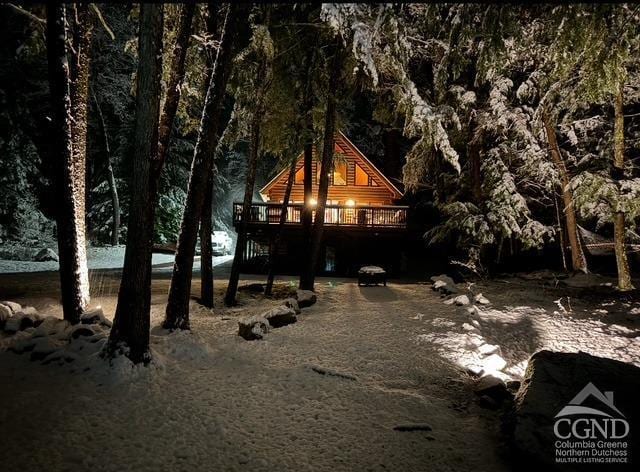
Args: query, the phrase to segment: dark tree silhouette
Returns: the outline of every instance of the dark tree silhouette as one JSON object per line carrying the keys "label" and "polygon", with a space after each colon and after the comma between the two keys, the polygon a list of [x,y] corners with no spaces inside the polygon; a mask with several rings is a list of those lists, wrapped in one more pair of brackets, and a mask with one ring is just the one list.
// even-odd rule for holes
{"label": "dark tree silhouette", "polygon": [[133,362],[148,362],[150,358],[148,349],[149,343],[152,244],[154,221],[156,179],[153,172],[158,146],[158,129],[161,91],[160,83],[162,70],[163,4],[142,4],[140,8],[140,26],[138,46],[139,59],[137,76],[132,188],[127,239],[124,264],[115,317],[108,344],[108,351],[112,356],[122,344],[127,345],[123,350]]}
{"label": "dark tree silhouette", "polygon": [[231,4],[227,13],[213,72],[207,92],[191,169],[186,202],[181,224],[165,319],[163,325],[166,329],[189,329],[189,300],[191,288],[192,270],[200,218],[205,196],[205,187],[208,180],[208,171],[223,128],[222,119],[222,105],[232,63],[234,42],[238,31],[247,18],[247,11],[244,5]]}

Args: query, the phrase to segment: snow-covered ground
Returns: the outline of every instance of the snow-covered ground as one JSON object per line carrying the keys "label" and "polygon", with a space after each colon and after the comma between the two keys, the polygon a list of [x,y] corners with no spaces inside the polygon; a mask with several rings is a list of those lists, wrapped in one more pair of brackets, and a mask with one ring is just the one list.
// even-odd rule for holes
{"label": "snow-covered ground", "polygon": [[[640,351],[637,325],[618,314],[640,307],[640,301],[591,303],[572,299],[572,314],[559,312],[557,291],[487,282],[478,287],[492,303],[471,316],[463,307],[447,306],[429,284],[392,283],[387,287],[358,287],[354,280],[319,279],[317,304],[303,311],[297,323],[271,331],[263,341],[245,341],[237,336],[237,318],[260,313],[279,302],[244,293],[237,308],[206,310],[192,303],[192,333],[168,333],[154,327],[151,339],[154,363],[150,368],[133,368],[122,362],[111,369],[94,353],[62,366],[30,362],[28,356],[0,352],[0,436],[7,451],[2,462],[2,470],[188,471],[358,471],[363,470],[428,471],[498,471],[514,469],[500,455],[497,415],[479,408],[470,389],[472,380],[463,367],[465,356],[478,356],[477,347],[464,342],[474,319],[485,342],[497,345],[509,368],[518,365],[532,353],[543,348],[584,351],[638,362]],[[20,274],[21,280],[0,288],[0,299],[12,296],[18,301],[59,316],[59,306],[50,302],[55,295],[55,282],[45,283],[45,274]],[[156,277],[152,295],[152,325],[159,325],[166,301],[167,278]],[[113,312],[118,279],[106,273],[102,289],[94,298],[110,316]],[[396,426],[418,425],[431,431],[397,431]],[[216,279],[216,298],[221,299],[226,284]],[[618,318],[612,323],[598,309]],[[193,295],[199,292],[198,281],[194,280]],[[279,283],[280,291],[287,290],[287,282]],[[18,297],[18,289],[30,295]]]}
{"label": "snow-covered ground", "polygon": [[[115,269],[123,267],[125,251],[125,245],[120,246],[94,247],[90,246],[87,250],[87,256],[89,269]],[[59,266],[57,261],[47,261],[43,262],[27,261],[6,260],[0,259],[0,273],[38,272],[47,271],[57,271]],[[166,254],[154,253],[152,257],[153,266],[173,263],[174,258],[174,254]],[[216,256],[214,259],[214,265],[225,262],[231,258],[231,256]],[[199,269],[199,258],[195,258],[194,269]],[[162,267],[157,270],[167,269]]]}

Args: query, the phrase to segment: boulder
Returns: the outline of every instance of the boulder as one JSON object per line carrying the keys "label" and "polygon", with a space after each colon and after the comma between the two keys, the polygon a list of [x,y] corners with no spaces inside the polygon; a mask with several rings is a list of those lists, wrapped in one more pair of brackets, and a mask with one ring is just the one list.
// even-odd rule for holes
{"label": "boulder", "polygon": [[455,283],[452,278],[446,275],[442,274],[440,275],[431,277],[431,280],[433,283],[432,289],[446,295],[453,294],[458,292],[455,286]]}
{"label": "boulder", "polygon": [[270,326],[274,328],[281,327],[290,324],[295,323],[297,320],[296,311],[292,308],[284,305],[282,306],[276,307],[262,314],[261,317],[267,320]]}
{"label": "boulder", "polygon": [[2,301],[0,303],[8,307],[12,312],[13,313],[15,313],[21,310],[22,309],[21,305],[15,302],[9,301]]}
{"label": "boulder", "polygon": [[458,306],[464,306],[469,305],[470,301],[467,295],[459,295],[453,299],[453,303],[454,303]]}
{"label": "boulder", "polygon": [[294,310],[296,314],[300,314],[301,312],[298,301],[294,298],[291,297],[284,300],[283,305],[290,308]]}
{"label": "boulder", "polygon": [[497,345],[488,344],[484,344],[478,347],[478,352],[481,356],[485,357],[494,354],[499,354],[500,352],[500,347]]}
{"label": "boulder", "polygon": [[490,372],[500,371],[504,369],[507,364],[505,360],[498,354],[494,353],[484,358],[481,362],[485,371]]}
{"label": "boulder", "polygon": [[82,336],[86,337],[93,336],[95,333],[91,326],[87,325],[80,324],[72,327],[69,332],[71,339],[76,339]]}
{"label": "boulder", "polygon": [[54,316],[46,316],[43,320],[35,330],[33,334],[34,338],[47,336],[54,335],[60,328],[61,323],[64,323],[64,321]]}
{"label": "boulder", "polygon": [[[516,395],[513,414],[507,418],[506,431],[517,454],[537,467],[554,465],[557,438],[554,432],[555,417],[571,403],[575,410],[582,406],[602,411],[608,418],[623,418],[630,426],[632,435],[619,440],[628,441],[632,450],[627,451],[627,456],[640,457],[640,445],[633,428],[640,423],[640,404],[637,399],[640,388],[640,368],[620,361],[593,356],[583,352],[567,353],[540,351],[531,357],[521,385]],[[574,421],[604,417],[574,411],[563,417]],[[570,436],[568,440],[579,441],[576,437]],[[600,440],[599,436],[591,440]]]}
{"label": "boulder", "polygon": [[4,331],[10,334],[18,332],[34,326],[36,319],[35,315],[21,314],[15,314],[7,320],[4,327]]}
{"label": "boulder", "polygon": [[99,324],[110,328],[112,326],[112,322],[105,317],[102,309],[99,307],[84,312],[81,316],[81,324]]}
{"label": "boulder", "polygon": [[309,307],[316,303],[317,299],[316,295],[313,291],[307,290],[302,290],[298,289],[296,293],[296,297],[298,304],[300,308],[304,308]]}
{"label": "boulder", "polygon": [[481,293],[474,295],[474,302],[481,305],[486,305],[490,303],[490,301],[485,297],[484,297],[482,293]]}
{"label": "boulder", "polygon": [[49,248],[45,248],[41,250],[34,256],[34,261],[40,262],[51,261],[56,261],[56,263],[59,259],[56,253],[56,252]]}
{"label": "boulder", "polygon": [[42,360],[60,348],[58,344],[48,337],[39,338],[34,341],[34,346],[31,352],[30,360]]}
{"label": "boulder", "polygon": [[252,316],[239,321],[238,321],[239,329],[238,335],[247,340],[256,340],[263,339],[264,335],[269,331],[269,322],[264,318],[260,316]]}
{"label": "boulder", "polygon": [[[474,388],[475,394],[482,398],[483,397],[489,397],[495,404],[500,405],[505,400],[512,397],[514,395],[508,390],[504,381],[492,375],[485,375],[479,379]],[[486,406],[490,406],[489,401]]]}
{"label": "boulder", "polygon": [[0,304],[0,329],[3,329],[6,322],[12,315],[12,313],[11,309],[7,306],[3,304]]}

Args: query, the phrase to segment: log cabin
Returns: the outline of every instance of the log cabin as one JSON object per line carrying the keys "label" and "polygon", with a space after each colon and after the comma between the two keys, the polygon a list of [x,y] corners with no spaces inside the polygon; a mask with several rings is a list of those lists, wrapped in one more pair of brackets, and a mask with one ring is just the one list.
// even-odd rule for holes
{"label": "log cabin", "polygon": [[[407,237],[408,226],[408,207],[397,204],[404,194],[341,132],[335,134],[334,164],[329,176],[329,183],[321,257],[318,269],[319,273],[353,275],[361,265],[379,265],[392,272],[401,271],[403,263],[402,240]],[[277,232],[289,171],[288,167],[281,171],[258,192],[263,201],[252,203],[248,228],[247,244],[243,251],[242,270],[246,272],[263,272],[267,267],[269,248]],[[306,246],[303,239],[301,218],[305,204],[312,208],[316,206],[319,178],[322,169],[314,147],[313,172],[313,198],[308,202],[304,202],[304,183],[303,152],[297,158],[295,175],[287,210],[286,222],[278,249],[277,268],[278,273],[296,273],[300,268]],[[236,201],[233,205],[233,224],[237,228],[242,216],[242,203]]]}

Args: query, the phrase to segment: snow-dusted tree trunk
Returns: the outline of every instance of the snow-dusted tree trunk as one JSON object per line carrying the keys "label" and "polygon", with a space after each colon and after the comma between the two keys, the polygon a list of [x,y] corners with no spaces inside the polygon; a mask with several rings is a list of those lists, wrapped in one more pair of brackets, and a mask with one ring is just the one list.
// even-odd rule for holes
{"label": "snow-dusted tree trunk", "polygon": [[209,308],[213,308],[214,304],[213,277],[213,269],[212,260],[213,256],[211,239],[212,235],[212,209],[213,187],[213,167],[209,172],[209,177],[206,186],[203,207],[200,224],[201,267],[201,290],[200,303]]}
{"label": "snow-dusted tree trunk", "polygon": [[314,290],[315,275],[319,259],[323,235],[326,203],[329,184],[329,174],[333,168],[334,141],[336,117],[336,96],[339,83],[341,65],[341,45],[338,41],[334,50],[334,54],[328,70],[329,80],[326,103],[321,168],[321,172],[318,187],[318,195],[314,222],[312,230],[310,250],[307,257],[307,262],[300,279],[300,288],[306,290]]}
{"label": "snow-dusted tree trunk", "polygon": [[275,237],[271,244],[270,249],[267,281],[265,289],[265,296],[271,296],[275,274],[275,261],[277,257],[278,251],[287,217],[289,202],[295,176],[297,160],[295,158],[290,165],[288,177],[279,218],[278,229]]}
{"label": "snow-dusted tree trunk", "polygon": [[242,210],[242,217],[239,225],[234,257],[224,302],[227,307],[235,304],[243,253],[247,240],[248,221],[250,217],[256,174],[261,138],[261,128],[264,117],[266,93],[269,85],[267,78],[269,65],[267,56],[261,56],[254,81],[256,85],[255,96],[255,105],[253,110],[249,132],[250,136],[249,156],[247,166],[245,188]]}
{"label": "snow-dusted tree trunk", "polygon": [[[67,37],[65,25],[65,6],[61,4],[49,4],[47,8],[47,46],[49,79],[52,113],[52,126],[53,136],[52,145],[55,162],[53,166],[56,195],[59,199],[56,216],[60,271],[61,292],[64,318],[73,323],[77,323],[90,298],[85,240],[84,189],[86,145],[80,137],[86,138],[86,101],[84,115],[78,114],[76,119],[84,119],[84,123],[74,123],[74,112],[78,113],[72,102],[72,94],[69,56],[66,45]],[[84,135],[79,131],[83,125]]]}
{"label": "snow-dusted tree trunk", "polygon": [[171,133],[177,110],[181,93],[181,89],[185,74],[185,62],[191,29],[196,3],[185,3],[181,9],[175,43],[173,47],[170,72],[165,99],[160,120],[159,131],[159,139],[157,155],[154,160],[154,173],[159,174],[164,164],[170,142]]}
{"label": "snow-dusted tree trunk", "polygon": [[577,271],[588,272],[587,264],[581,244],[578,232],[576,214],[570,182],[569,174],[559,149],[554,125],[551,122],[550,116],[546,113],[543,113],[542,118],[546,133],[550,152],[552,160],[559,174],[564,207],[565,221],[569,243],[571,249],[572,271]]}
{"label": "snow-dusted tree trunk", "polygon": [[314,55],[312,48],[307,55],[306,66],[306,81],[302,103],[302,108],[301,112],[305,122],[306,132],[306,137],[304,146],[303,173],[304,204],[301,216],[305,244],[310,248],[312,221],[313,218],[312,207],[310,203],[313,197],[313,174],[312,170],[313,160],[313,148],[314,126],[313,117],[314,97],[312,87],[312,70]]}
{"label": "snow-dusted tree trunk", "polygon": [[191,289],[192,269],[199,224],[204,198],[204,188],[208,179],[208,170],[222,132],[222,105],[230,72],[233,55],[233,44],[240,26],[247,18],[246,8],[238,4],[231,4],[224,24],[213,73],[207,91],[192,163],[185,208],[183,213],[165,318],[163,326],[168,329],[189,329],[189,300]]}
{"label": "snow-dusted tree trunk", "polygon": [[161,88],[160,84],[162,70],[163,4],[142,4],[140,8],[140,26],[138,46],[138,62],[136,96],[136,115],[134,133],[133,172],[131,198],[124,265],[114,321],[109,340],[108,350],[112,355],[120,346],[133,362],[149,362],[149,341],[152,244],[154,226],[155,200],[154,190],[156,186],[153,167],[158,146],[158,130]]}
{"label": "snow-dusted tree trunk", "polygon": [[[213,230],[212,212],[213,190],[214,162],[211,158],[208,171],[209,175],[202,212],[200,226],[201,258],[201,289],[200,304],[209,308],[214,308],[214,300],[213,259],[211,235]],[[211,2],[208,6],[208,15],[206,21],[207,32],[210,41],[216,35],[217,29],[217,7]],[[214,47],[207,51],[206,67],[207,65],[205,84],[209,85],[213,71],[215,54]]]}
{"label": "snow-dusted tree trunk", "polygon": [[[629,263],[627,257],[625,240],[625,213],[618,208],[614,215],[614,236],[615,248],[618,276],[618,289],[622,291],[634,290],[631,280]],[[612,170],[612,177],[616,182],[624,178],[624,148],[625,144],[624,129],[624,111],[623,102],[624,98],[623,91],[624,84],[622,82],[615,97],[614,146],[614,154]]]}

